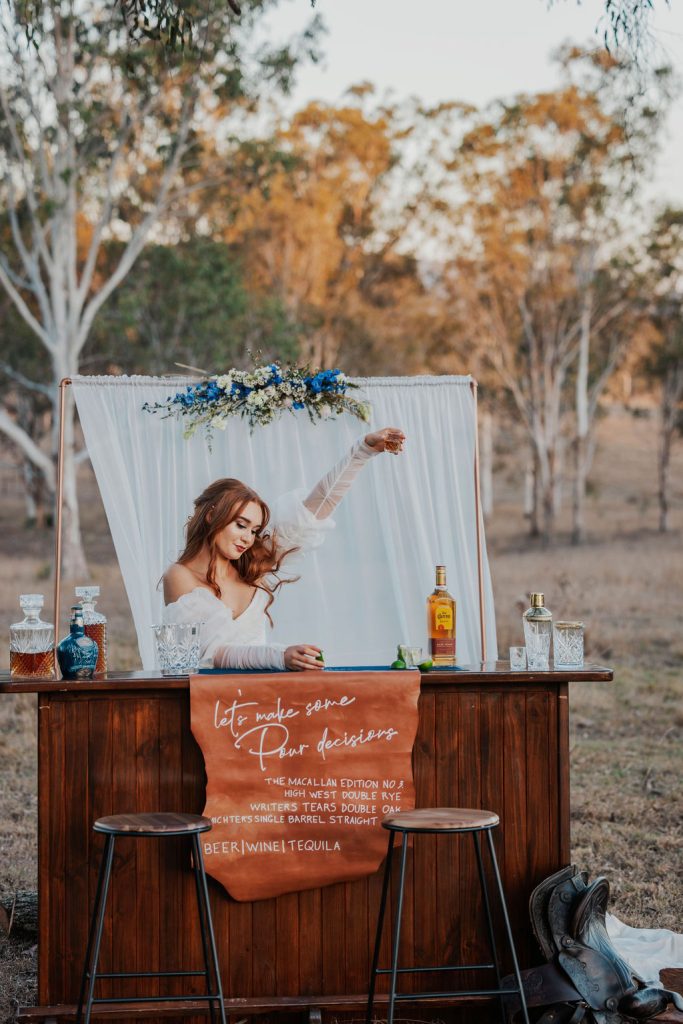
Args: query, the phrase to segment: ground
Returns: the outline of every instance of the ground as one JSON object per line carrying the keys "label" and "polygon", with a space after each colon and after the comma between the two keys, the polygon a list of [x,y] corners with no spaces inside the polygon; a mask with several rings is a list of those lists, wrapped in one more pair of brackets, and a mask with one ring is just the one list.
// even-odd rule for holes
{"label": "ground", "polygon": [[[673,473],[671,532],[663,536],[657,531],[656,482],[656,420],[615,408],[599,423],[599,445],[591,476],[587,542],[577,549],[568,543],[569,508],[562,510],[558,543],[546,548],[529,541],[520,508],[520,471],[515,430],[501,432],[494,479],[495,509],[486,531],[495,594],[500,653],[522,640],[520,613],[529,590],[542,590],[555,614],[587,622],[587,658],[614,667],[615,683],[573,685],[571,698],[572,860],[593,875],[604,873],[610,881],[613,911],[629,924],[641,927],[664,926],[683,931],[683,877],[679,868],[683,834],[683,638],[680,628],[683,587],[683,443],[678,445]],[[0,899],[20,889],[36,888],[36,847],[35,696],[0,697]],[[17,595],[38,589],[50,594],[51,537],[22,529],[22,501],[9,479],[0,475],[0,617],[7,624],[17,619]],[[86,467],[81,482],[85,537],[93,578],[103,589],[102,606],[108,616],[113,666],[124,669],[137,665],[130,615],[99,499]],[[0,934],[0,1020],[12,1020],[15,1005],[32,1003],[35,982],[35,950],[30,942],[8,941]],[[0,665],[8,665],[6,629],[0,639]]]}

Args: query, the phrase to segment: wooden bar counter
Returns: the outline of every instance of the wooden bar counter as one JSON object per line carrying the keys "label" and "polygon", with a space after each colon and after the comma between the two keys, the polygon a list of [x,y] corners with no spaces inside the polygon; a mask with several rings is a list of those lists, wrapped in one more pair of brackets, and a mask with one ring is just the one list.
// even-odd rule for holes
{"label": "wooden bar counter", "polygon": [[[58,1019],[72,1013],[77,998],[102,841],[91,829],[96,817],[117,813],[154,810],[202,813],[206,780],[202,756],[190,732],[189,679],[137,672],[79,681],[43,681],[0,678],[0,693],[36,692],[38,705],[39,1008],[22,1011],[21,1019]],[[422,675],[418,731],[413,758],[417,806],[461,806],[495,810],[502,821],[495,840],[522,967],[539,961],[526,910],[529,894],[540,880],[570,862],[568,725],[568,681],[610,682],[612,671],[596,666],[570,672],[510,672],[506,662]],[[299,1016],[360,1011],[366,991],[381,884],[381,870],[369,878],[252,903],[237,903],[210,879],[212,906],[228,1011],[235,1021],[252,1014],[295,1013]],[[193,970],[202,962],[193,883],[186,845],[173,841],[119,839],[100,965],[101,971]],[[425,836],[417,838],[409,858],[401,957],[402,964],[446,964],[487,958],[472,843],[452,837]],[[174,994],[201,989],[201,977],[167,980],[135,979],[102,983],[102,996]],[[172,1004],[152,1009],[99,1008],[97,1015],[132,1020],[164,1013],[168,1020],[184,1016]],[[472,973],[448,976],[456,986],[472,987]],[[467,1020],[488,1020],[485,1008],[472,1008]],[[413,986],[428,991],[435,977],[425,974]],[[421,1015],[444,1017],[433,1003],[425,1003]],[[384,964],[389,962],[388,929]]]}

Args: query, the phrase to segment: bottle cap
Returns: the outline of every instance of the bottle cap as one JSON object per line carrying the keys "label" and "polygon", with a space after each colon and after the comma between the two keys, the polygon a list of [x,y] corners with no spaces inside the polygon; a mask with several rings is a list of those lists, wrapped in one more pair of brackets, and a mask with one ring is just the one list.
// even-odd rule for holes
{"label": "bottle cap", "polygon": [[446,569],[445,565],[436,565],[436,585],[445,585],[446,581]]}
{"label": "bottle cap", "polygon": [[530,593],[530,602],[532,607],[543,607],[544,603],[544,593]]}

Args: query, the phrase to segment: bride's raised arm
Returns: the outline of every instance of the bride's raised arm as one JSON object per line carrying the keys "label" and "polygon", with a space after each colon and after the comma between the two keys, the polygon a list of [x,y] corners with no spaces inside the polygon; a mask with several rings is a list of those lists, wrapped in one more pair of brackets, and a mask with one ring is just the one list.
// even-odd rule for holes
{"label": "bride's raised arm", "polygon": [[302,503],[318,519],[326,519],[337,506],[364,465],[374,456],[384,451],[397,454],[402,450],[405,439],[404,433],[396,428],[386,428],[369,434],[357,441],[350,450],[315,486]]}
{"label": "bride's raised arm", "polygon": [[276,500],[273,506],[272,524],[280,549],[310,549],[319,546],[324,541],[324,533],[335,525],[329,518],[365,464],[376,455],[384,451],[397,455],[403,448],[405,435],[401,429],[390,427],[371,433],[357,440],[351,448],[335,466],[323,476],[307,495],[301,491],[289,492]]}

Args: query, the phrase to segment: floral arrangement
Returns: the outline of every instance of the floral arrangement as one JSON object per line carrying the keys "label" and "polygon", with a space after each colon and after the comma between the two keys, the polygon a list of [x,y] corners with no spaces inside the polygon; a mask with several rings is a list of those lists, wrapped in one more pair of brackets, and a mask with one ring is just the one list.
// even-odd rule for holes
{"label": "floral arrangement", "polygon": [[186,419],[185,438],[191,437],[200,426],[204,428],[210,441],[213,428],[224,430],[231,416],[239,415],[247,419],[252,430],[255,426],[271,423],[284,411],[294,412],[305,409],[312,421],[329,418],[346,411],[366,422],[369,418],[369,404],[355,400],[347,395],[347,391],[358,388],[338,369],[324,370],[293,366],[284,368],[276,362],[249,370],[233,369],[222,375],[213,375],[187,387],[160,403],[145,403],[143,410],[153,413],[164,411],[169,416]]}

